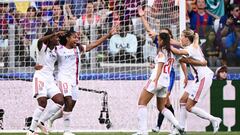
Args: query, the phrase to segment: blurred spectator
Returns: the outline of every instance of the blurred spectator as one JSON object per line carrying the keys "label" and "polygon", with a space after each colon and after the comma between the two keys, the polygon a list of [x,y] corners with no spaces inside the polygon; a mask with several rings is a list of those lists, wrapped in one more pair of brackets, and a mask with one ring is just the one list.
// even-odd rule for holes
{"label": "blurred spectator", "polygon": [[112,36],[110,40],[109,49],[110,54],[113,56],[113,60],[116,62],[125,62],[129,63],[130,62],[132,63],[136,62],[136,54],[138,45],[137,38],[135,35],[131,34],[129,30],[130,30],[129,26],[127,25],[124,26],[122,22],[119,33]]}
{"label": "blurred spectator", "polygon": [[224,0],[217,0],[219,1],[213,0],[206,0],[207,7],[206,5],[207,12],[208,11],[209,11],[208,13],[212,15],[213,16],[215,17],[213,18],[219,18],[225,14],[224,7]]}
{"label": "blurred spectator", "polygon": [[[23,31],[22,32],[23,37],[24,35],[24,39],[29,40],[36,39],[37,37],[37,27],[40,27],[38,26],[37,17],[36,8],[34,7],[29,7],[27,10],[27,12],[26,17],[21,20],[20,19],[20,23],[19,21],[21,27]],[[27,40],[26,42],[28,42]]]}
{"label": "blurred spectator", "polygon": [[57,3],[52,6],[52,10],[53,14],[52,13],[52,18],[48,21],[49,23],[50,28],[52,28],[56,30],[58,30],[62,28],[64,23],[63,7],[62,5],[61,7],[59,3]]}
{"label": "blurred spectator", "polygon": [[221,60],[220,62],[221,58],[220,48],[220,44],[221,43],[217,42],[216,38],[216,34],[214,30],[213,29],[209,31],[206,37],[206,41],[201,47],[206,58],[208,62],[208,66],[213,67],[222,65],[221,64]]}
{"label": "blurred spectator", "polygon": [[[97,40],[99,31],[100,31],[101,26],[100,23],[100,16],[94,14],[94,10],[93,3],[92,1],[88,1],[88,2],[85,8],[86,8],[86,13],[82,15],[79,19],[76,20],[76,25],[74,26],[74,30],[83,34],[87,37],[89,42],[95,42],[93,41]],[[83,60],[84,59],[83,61],[89,63],[90,61],[90,53],[88,52],[82,55]]]}
{"label": "blurred spectator", "polygon": [[20,58],[19,57],[20,63],[16,66],[27,66],[32,65],[34,64],[28,63],[28,64],[24,62],[34,61],[30,56],[30,47],[32,44],[33,39],[37,39],[38,29],[41,26],[37,19],[36,7],[30,7],[27,9],[27,13],[25,18],[19,20],[19,31],[20,36],[18,40],[20,40],[18,43],[18,48],[17,46],[16,52]]}
{"label": "blurred spectator", "polygon": [[225,15],[230,13],[230,0],[224,0],[224,10],[225,8],[224,12],[225,10]]}
{"label": "blurred spectator", "polygon": [[39,14],[41,14],[41,16],[43,20],[43,21],[47,22],[52,18],[52,14],[53,14],[52,8],[55,2],[54,1],[54,0],[52,1],[36,1],[35,4],[38,10],[39,10]]}
{"label": "blurred spectator", "polygon": [[216,79],[219,80],[227,80],[227,75],[228,71],[227,66],[223,65],[225,66],[218,67],[215,72]]}
{"label": "blurred spectator", "polygon": [[90,41],[91,39],[91,42],[97,39],[97,34],[98,30],[97,30],[100,26],[100,16],[99,16],[95,14],[94,13],[93,3],[92,2],[88,2],[86,6],[86,13],[82,15],[78,20],[77,18],[76,24],[74,28],[74,30],[78,32],[80,31],[87,36]]}
{"label": "blurred spectator", "polygon": [[66,4],[70,7],[71,11],[71,12],[73,15],[74,16],[78,18],[83,14],[86,12],[86,8],[85,8],[89,0],[63,0],[65,1],[65,5]]}
{"label": "blurred spectator", "polygon": [[206,7],[206,5],[205,0],[198,0],[196,1],[197,6],[197,10],[196,12],[192,10],[191,3],[188,3],[188,14],[190,18],[190,28],[196,32],[199,33],[199,37],[201,38],[205,38],[205,36],[207,32],[208,29],[213,27],[213,17],[208,14],[205,9]]}
{"label": "blurred spectator", "polygon": [[226,38],[223,39],[223,42],[226,48],[227,63],[228,66],[240,66],[240,18],[239,20],[235,20],[234,23],[235,26],[234,27],[233,32],[227,35]]}
{"label": "blurred spectator", "polygon": [[234,20],[238,19],[240,16],[240,14],[239,5],[233,4],[228,8],[230,8],[230,12],[221,17],[220,22],[220,24],[221,36],[224,37],[228,34],[232,32],[234,27],[233,24]]}
{"label": "blurred spectator", "polygon": [[[124,6],[125,14],[125,20],[130,19],[130,17],[136,17],[138,14],[137,8],[140,4],[141,6],[142,1],[141,3],[142,0],[125,0],[124,4],[125,8]],[[122,2],[121,4],[123,4]]]}
{"label": "blurred spectator", "polygon": [[108,30],[112,27],[117,24],[119,24],[119,22],[124,21],[124,9],[123,4],[120,4],[122,3],[116,1],[113,7],[113,11],[111,11],[106,19],[107,30]]}
{"label": "blurred spectator", "polygon": [[234,4],[236,4],[240,5],[240,1],[238,0],[234,0]]}
{"label": "blurred spectator", "polygon": [[10,20],[8,12],[7,14],[8,7],[8,3],[4,2],[0,2],[0,67],[5,66],[6,66],[7,59],[8,53],[8,27],[9,29],[8,24],[9,22],[10,24]]}

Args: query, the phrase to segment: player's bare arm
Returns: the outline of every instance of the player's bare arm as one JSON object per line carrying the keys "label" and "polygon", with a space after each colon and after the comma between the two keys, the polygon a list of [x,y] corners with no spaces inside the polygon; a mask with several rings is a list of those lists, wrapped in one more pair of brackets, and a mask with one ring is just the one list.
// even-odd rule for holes
{"label": "player's bare arm", "polygon": [[145,12],[140,5],[138,8],[138,13],[141,18],[141,19],[146,30],[151,38],[154,38],[157,34],[152,30],[147,21],[145,17]]}
{"label": "player's bare arm", "polygon": [[187,51],[188,50],[183,49],[179,50],[181,49],[173,48],[175,47],[171,46],[171,50],[174,54],[179,55],[189,55]]}
{"label": "player's bare arm", "polygon": [[182,57],[182,58],[178,60],[181,62],[190,64],[194,66],[207,66],[207,61],[205,60],[202,61],[194,59],[190,57]]}
{"label": "player's bare arm", "polygon": [[188,82],[188,75],[186,63],[181,62],[179,61],[183,72],[184,74],[184,88],[185,88]]}
{"label": "player's bare arm", "polygon": [[50,39],[55,36],[60,36],[64,34],[66,32],[64,31],[60,31],[49,35],[44,36],[38,40],[37,46],[39,51],[41,50],[43,43],[48,41]]}
{"label": "player's bare arm", "polygon": [[86,46],[86,51],[89,51],[98,46],[110,37],[115,34],[117,29],[119,26],[120,25],[117,25],[113,27],[109,32],[109,33],[103,36],[99,39],[93,43],[90,44]]}

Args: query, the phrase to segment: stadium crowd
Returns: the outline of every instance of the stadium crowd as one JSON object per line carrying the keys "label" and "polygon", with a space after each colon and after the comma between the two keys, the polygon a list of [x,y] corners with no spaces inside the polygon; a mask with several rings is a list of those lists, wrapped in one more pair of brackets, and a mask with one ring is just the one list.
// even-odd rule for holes
{"label": "stadium crowd", "polygon": [[[137,7],[140,5],[145,5],[145,11],[159,23],[155,24],[156,30],[162,27],[170,27],[163,25],[174,23],[178,17],[177,12],[178,8],[173,0],[166,1],[162,0],[151,0],[147,2],[140,0],[54,0],[49,1],[23,2],[0,2],[0,66],[8,66],[9,54],[8,40],[14,41],[15,51],[15,66],[34,66],[34,56],[30,55],[31,46],[35,43],[35,39],[39,39],[48,29],[67,30],[72,29],[78,32],[81,36],[81,40],[82,44],[88,44],[96,40],[102,35],[107,33],[111,27],[120,22],[121,25],[118,34],[114,35],[110,40],[105,42],[92,53],[87,53],[82,56],[82,63],[91,63],[92,58],[97,58],[93,61],[102,61],[136,63],[151,61],[148,53],[145,48],[150,41],[146,38],[142,25],[138,25],[138,20]],[[188,27],[199,33],[202,49],[208,62],[209,66],[214,67],[223,65],[232,66],[240,66],[240,4],[238,0],[221,0],[217,1],[213,0],[187,0],[187,21]],[[8,35],[14,29],[14,37]],[[165,7],[171,7],[164,11],[160,11]],[[164,12],[169,12],[166,16]],[[167,18],[172,20],[163,19],[161,18]]]}

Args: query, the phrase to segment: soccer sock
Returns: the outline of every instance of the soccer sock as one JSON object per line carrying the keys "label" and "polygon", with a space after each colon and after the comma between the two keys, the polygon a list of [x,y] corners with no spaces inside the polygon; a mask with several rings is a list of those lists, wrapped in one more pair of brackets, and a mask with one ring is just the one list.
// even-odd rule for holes
{"label": "soccer sock", "polygon": [[161,113],[172,123],[175,127],[179,129],[180,127],[178,122],[174,116],[171,111],[165,108],[164,108]]}
{"label": "soccer sock", "polygon": [[64,110],[60,109],[49,119],[51,122],[55,121],[55,120],[60,118],[63,117],[63,111]]}
{"label": "soccer sock", "polygon": [[70,130],[70,118],[71,112],[67,112],[63,111],[63,115],[64,125],[64,132],[69,132]]}
{"label": "soccer sock", "polygon": [[35,109],[33,116],[33,117],[29,130],[34,132],[37,127],[38,121],[41,115],[44,110],[44,108],[40,106],[37,107],[39,108]]}
{"label": "soccer sock", "polygon": [[158,118],[157,125],[160,129],[164,118],[164,115],[160,112],[159,111]]}
{"label": "soccer sock", "polygon": [[171,104],[165,108],[169,109],[172,113],[174,116],[174,110]]}
{"label": "soccer sock", "polygon": [[187,116],[186,103],[180,103],[180,120],[179,121],[180,127],[185,129],[185,124]]}
{"label": "soccer sock", "polygon": [[62,108],[62,106],[58,104],[54,103],[46,110],[46,112],[40,117],[39,122],[45,123],[44,122],[46,121],[53,116],[56,112]]}
{"label": "soccer sock", "polygon": [[194,106],[194,107],[191,108],[191,112],[200,117],[204,119],[206,119],[210,121],[212,121],[216,118],[215,117],[205,111],[200,108]]}
{"label": "soccer sock", "polygon": [[146,134],[148,132],[147,129],[147,106],[141,105],[139,105],[138,110],[138,115],[137,113],[138,121],[138,128],[141,134]]}

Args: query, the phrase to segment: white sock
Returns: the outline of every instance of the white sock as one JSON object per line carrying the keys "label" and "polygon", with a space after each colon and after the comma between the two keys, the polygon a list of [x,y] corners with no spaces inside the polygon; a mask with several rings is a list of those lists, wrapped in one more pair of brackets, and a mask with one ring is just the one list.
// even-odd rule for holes
{"label": "white sock", "polygon": [[70,132],[70,118],[71,112],[67,112],[63,111],[64,127],[64,132]]}
{"label": "white sock", "polygon": [[138,132],[142,134],[147,134],[148,133],[147,128],[147,106],[141,105],[139,105],[137,117],[138,119],[138,129],[139,131]]}
{"label": "white sock", "polygon": [[63,111],[64,110],[60,109],[49,119],[53,124],[53,120],[54,122],[55,120],[60,118],[63,117]]}
{"label": "white sock", "polygon": [[54,103],[46,110],[46,112],[40,117],[39,122],[45,123],[44,122],[46,121],[53,116],[56,112],[62,108],[62,106],[58,104]]}
{"label": "white sock", "polygon": [[185,124],[187,116],[186,103],[180,103],[180,120],[179,121],[180,127],[185,129]]}
{"label": "white sock", "polygon": [[212,121],[216,118],[215,117],[205,111],[200,108],[194,106],[194,107],[191,108],[191,112],[200,117],[204,119],[206,119],[210,121]]}
{"label": "white sock", "polygon": [[38,121],[44,110],[44,108],[40,106],[37,107],[39,108],[35,109],[33,116],[33,117],[29,130],[34,131],[36,130]]}
{"label": "white sock", "polygon": [[171,111],[166,108],[164,108],[161,112],[164,116],[165,117],[177,128],[179,129],[180,127],[178,122],[174,116]]}

